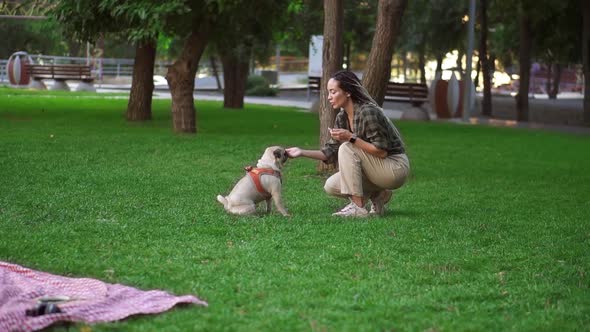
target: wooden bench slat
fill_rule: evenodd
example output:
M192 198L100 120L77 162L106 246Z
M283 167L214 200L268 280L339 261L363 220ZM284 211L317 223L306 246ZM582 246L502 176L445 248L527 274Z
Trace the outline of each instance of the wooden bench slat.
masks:
M76 76L89 75L89 73L76 72L58 71L54 71L53 74L55 75L59 75Z
M419 90L387 90L386 93L386 95L414 95L418 96L422 95L426 95L428 94L427 91Z
M51 70L55 71L70 72L74 72L89 71L89 70L82 68L69 68L59 67L55 67Z
M420 87L412 87L394 86L388 86L387 89L387 91L391 91L393 92L398 91L402 92L417 91L423 91L427 90Z

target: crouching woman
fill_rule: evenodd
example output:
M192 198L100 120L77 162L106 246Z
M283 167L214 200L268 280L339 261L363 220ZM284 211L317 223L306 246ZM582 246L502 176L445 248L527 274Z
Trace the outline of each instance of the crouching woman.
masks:
M339 197L349 198L351 203L332 215L342 217L365 217L373 214L382 215L392 196L392 190L399 188L406 182L410 172L410 165L402 138L398 130L368 93L354 73L349 71L338 71L327 83L328 99L333 109L338 111L333 128L329 128L331 138L321 150L304 150L298 147L287 148L287 153L292 158L305 157L331 163L337 163L339 171L326 180L324 188L328 194ZM365 207L370 200L370 212Z

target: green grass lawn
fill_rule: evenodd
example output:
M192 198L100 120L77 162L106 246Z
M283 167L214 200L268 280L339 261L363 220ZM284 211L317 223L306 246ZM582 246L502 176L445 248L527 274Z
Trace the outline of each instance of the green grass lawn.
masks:
M175 331L206 330L266 331L503 330L585 330L590 329L590 137L546 132L437 123L397 122L407 144L413 172L408 184L396 193L385 217L346 221L330 215L346 203L329 197L323 191L324 176L316 174L316 162L301 158L287 163L284 172L284 200L293 218L284 218L275 211L270 215L243 217L228 216L214 197L219 193L227 193L243 174L242 166L255 163L268 145L317 147L318 115L277 107L248 105L241 111L222 109L220 102L198 102L198 135L173 134L168 100L154 100L154 120L147 123L127 123L124 118L127 100L54 95L51 99L0 92L0 97L0 260L66 276L95 278L145 289L163 289L176 294L194 294L209 302L209 307L184 306L159 315L136 317L120 322L92 326L92 330Z

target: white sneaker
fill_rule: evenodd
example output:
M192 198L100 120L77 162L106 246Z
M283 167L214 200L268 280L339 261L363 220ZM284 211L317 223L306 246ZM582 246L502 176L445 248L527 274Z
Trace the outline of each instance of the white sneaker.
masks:
M369 216L369 212L363 207L361 207L357 206L354 202L352 202L346 206L341 210L338 212L332 214L332 216L347 217L357 217L361 218Z
M383 215L385 211L385 205L390 201L393 194L394 193L390 190L386 189L378 193L375 197L371 199L372 205L369 213L372 215Z

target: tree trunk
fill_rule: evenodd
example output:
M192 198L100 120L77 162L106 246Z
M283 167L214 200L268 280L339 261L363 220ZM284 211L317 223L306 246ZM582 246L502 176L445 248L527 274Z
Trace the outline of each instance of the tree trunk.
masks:
M493 109L492 108L492 94L491 90L492 86L492 79L495 69L494 60L495 62L495 57L492 55L485 55L484 65L482 68L483 88L482 111L483 116L492 116Z
M407 4L407 0L379 0L377 20L375 32L365 72L363 76L362 82L369 93L381 107L384 101L386 87L391 75L391 61L394 49L396 39L399 34L401 20Z
M459 72L459 79L462 81L464 81L465 74L462 65L462 59L464 55L464 53L460 48L458 51L458 56L456 62L457 71Z
M530 18L525 10L521 8L520 13L520 36L519 59L519 68L520 80L519 91L516 97L517 115L517 121L529 121L529 91L531 60L531 46L532 42Z
M584 123L586 126L590 126L590 1L585 0L581 0L583 9L583 14L582 51L583 66L584 78L584 111L583 113Z
M212 68L213 74L216 80L217 87L217 91L221 93L223 89L220 81L219 74L217 68L215 56L211 55L210 58L210 64Z
M402 62L402 74L404 78L404 80L407 80L408 75L407 73L409 65L408 62L408 56L407 52L405 52L403 53Z
M240 59L235 56L222 54L221 57L223 66L224 92L224 107L226 108L243 109L246 84L249 71L249 66L248 62L240 61Z
M156 44L154 40L136 44L136 50L131 88L129 100L126 115L127 121L139 121L150 120L152 117L152 111L151 106L154 87L153 79L156 50Z
M83 43L78 42L74 40L69 40L67 43L68 49L70 56L77 57L83 57L84 55L84 49L82 46L87 44L85 42Z
M345 61L346 69L351 70L352 70L351 65L351 58L350 60L351 54L351 42L349 42L346 44L345 51L345 55L346 63Z
M545 84L545 90L547 94L549 99L551 99L552 81L553 77L552 73L553 67L553 63L549 63L548 65L547 63L547 78Z
M560 63L556 63L554 68L553 83L549 94L549 98L552 99L556 99L559 92L559 88L561 77L562 70L562 66Z
M419 61L420 79L420 83L426 83L426 75L425 64L426 66L425 57L425 52L424 47L420 47L419 52Z
M332 127L334 123L336 112L332 108L327 99L327 90L326 86L329 80L334 73L342 69L343 53L343 0L324 0L324 20L322 60L322 76L320 90L319 110L320 122L320 146L323 146L330 138L328 127ZM336 167L319 161L318 166L318 171L333 171Z
M442 75L442 66L443 56L442 54L438 54L437 56L436 54L436 60L437 64L435 72L437 73L441 73Z
M476 75L474 79L473 80L474 86L477 88L479 86L479 82L480 74L482 68L482 64L481 49L480 50L478 56L478 60L476 64Z
M482 70L483 86L482 113L485 116L491 117L492 113L492 104L491 85L492 69L491 58L488 54L487 46L488 40L488 18L487 14L488 0L481 0L481 26L480 49L480 58Z
M190 133L196 133L196 112L193 95L195 84L195 77L199 62L208 40L208 32L209 28L208 23L202 23L199 27L194 29L186 40L181 54L171 67L169 67L166 76L170 89L172 98L172 113L173 127L175 132Z

